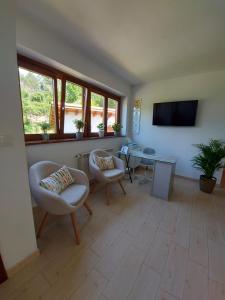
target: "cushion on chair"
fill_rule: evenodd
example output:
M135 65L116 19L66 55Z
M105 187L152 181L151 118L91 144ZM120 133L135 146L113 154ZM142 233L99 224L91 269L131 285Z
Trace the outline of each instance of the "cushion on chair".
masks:
M48 190L58 194L63 190L63 187L61 183L51 174L51 175L41 180L40 185L42 187Z
M102 157L96 156L96 162L97 166L101 169L99 170L110 170L115 168L113 158L112 156Z
M122 170L118 169L112 169L110 170L104 170L103 172L104 176L110 179L114 179L118 178L119 179L124 173Z
M70 185L75 182L74 181L74 180L66 166L64 166L61 168L47 177L41 180L40 185L44 188L51 191L55 192L58 194L60 193Z
M74 180L69 171L67 167L65 166L63 166L63 167L59 169L59 170L52 174L62 185L64 190L66 188L71 184L74 183Z
M87 187L85 185L73 184L69 186L61 193L60 197L68 203L68 204L72 205L76 205L82 200L84 196L87 191Z

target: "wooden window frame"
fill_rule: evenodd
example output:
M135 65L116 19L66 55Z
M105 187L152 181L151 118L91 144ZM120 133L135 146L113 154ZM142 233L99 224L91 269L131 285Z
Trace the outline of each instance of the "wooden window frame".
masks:
M96 133L91 132L91 94L92 92L100 95L104 97L104 124L105 128L104 133L105 136L114 136L113 132L107 132L107 121L108 103L108 99L114 100L118 102L117 109L117 122L120 123L121 107L121 97L96 86L71 75L61 71L42 63L19 54L17 55L18 63L18 68L20 67L37 73L46 76L53 78L54 99L54 103L56 120L56 134L49 134L50 140L48 141L49 143L54 142L58 140L66 140L75 138L75 129L73 133L64 133L64 124L66 88L66 81L79 85L83 88L83 117L85 122L84 135L85 138L96 138L98 135L97 131ZM40 142L42 139L42 134L24 134L26 142L32 142L36 141ZM58 96L58 79L61 80L61 96L60 117L59 121L58 105L59 101ZM21 103L22 105L22 98Z

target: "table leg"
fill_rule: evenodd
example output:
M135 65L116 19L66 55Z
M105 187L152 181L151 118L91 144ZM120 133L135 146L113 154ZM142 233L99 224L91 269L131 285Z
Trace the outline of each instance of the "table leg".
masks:
M129 165L130 155L130 154L126 155L125 156L126 164L127 170L128 168L128 173L130 180L131 184L133 182L132 179L132 178Z

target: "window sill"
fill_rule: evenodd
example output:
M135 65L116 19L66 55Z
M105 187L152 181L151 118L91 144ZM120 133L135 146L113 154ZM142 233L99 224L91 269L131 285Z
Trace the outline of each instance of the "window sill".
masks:
M30 141L26 141L25 144L27 146L36 145L51 144L56 143L73 142L87 141L92 140L98 140L116 138L127 137L125 136L119 135L121 136L116 136L112 135L114 136L95 137L85 137L81 139L72 138L62 139L54 139L46 141L42 140Z

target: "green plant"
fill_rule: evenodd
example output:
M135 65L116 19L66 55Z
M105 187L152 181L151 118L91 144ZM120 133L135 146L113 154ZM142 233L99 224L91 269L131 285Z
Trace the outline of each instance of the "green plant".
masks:
M77 119L76 118L73 122L75 126L79 133L81 130L82 129L83 129L85 125L85 123L81 120Z
M50 124L46 122L44 122L40 124L40 126L44 134L47 134L47 132L50 128Z
M119 123L114 123L112 126L112 127L115 133L116 131L117 133L120 132L121 128L123 128L123 126Z
M100 130L98 131L103 131L104 129L104 125L105 124L101 123L97 125L97 128Z
M209 179L213 178L214 172L219 169L223 167L223 165L221 161L225 156L225 141L213 139L211 139L208 145L206 144L199 144L195 145L200 151L200 153L192 158L192 166L202 171L205 177Z

